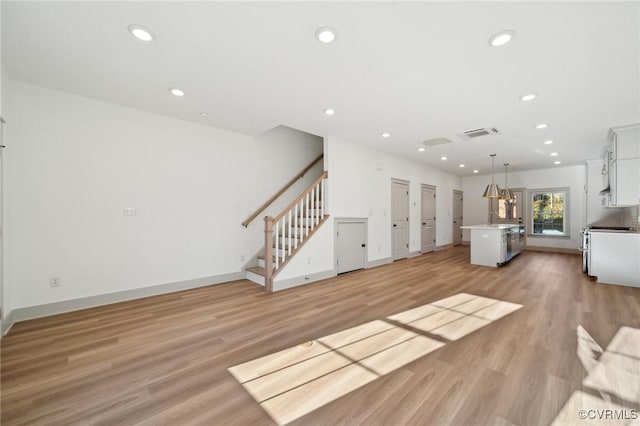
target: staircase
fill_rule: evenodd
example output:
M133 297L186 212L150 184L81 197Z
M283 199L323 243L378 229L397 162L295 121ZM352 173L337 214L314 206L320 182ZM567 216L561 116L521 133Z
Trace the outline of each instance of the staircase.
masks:
M316 231L330 217L325 212L324 204L328 172L324 171L322 175L280 213L274 217L268 216L264 218L265 224L265 246L263 254L258 257L258 266L246 268L247 279L264 286L267 292L273 292L273 281L275 277Z

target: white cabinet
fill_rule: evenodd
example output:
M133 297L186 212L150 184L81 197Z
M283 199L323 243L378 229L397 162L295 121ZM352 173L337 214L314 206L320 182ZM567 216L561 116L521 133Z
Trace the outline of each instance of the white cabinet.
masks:
M640 204L640 125L631 125L611 129L609 136L610 143L609 150L609 165L608 176L610 191L606 200L606 205L610 207L622 207Z
M640 158L630 158L628 159L617 159L614 164L614 178L615 183L613 186L612 200L615 206L627 206L640 204Z
M626 233L600 232L593 230L590 233L590 266L589 275L597 277L597 281L603 283L627 285L631 286L640 287L640 233Z

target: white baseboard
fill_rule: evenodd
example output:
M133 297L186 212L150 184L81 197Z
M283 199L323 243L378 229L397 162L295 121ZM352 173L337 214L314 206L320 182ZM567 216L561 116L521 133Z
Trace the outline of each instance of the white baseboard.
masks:
M278 291L299 286L309 284L321 280L329 278L336 276L335 269L323 271L307 275L285 279L280 281L276 280L273 284L273 291Z
M370 261L368 261L365 268L367 269L376 267L391 263L393 262L393 261L392 257L388 257L386 258L382 258Z
M409 253L407 258L410 258L419 256L423 253L420 251L414 251Z
M2 323L2 328L0 338L4 337L10 330L12 327L14 323L14 312L10 311L6 318L3 318Z
M11 313L15 322L38 318L99 306L147 297L164 294L201 287L232 281L244 279L245 275L244 271L225 274L182 281L122 291L100 295L92 296L28 307L15 309Z

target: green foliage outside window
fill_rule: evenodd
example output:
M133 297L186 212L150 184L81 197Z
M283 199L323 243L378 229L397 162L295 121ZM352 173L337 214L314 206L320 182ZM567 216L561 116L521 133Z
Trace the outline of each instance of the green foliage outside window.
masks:
M558 192L546 192L534 193L532 199L533 230L534 234L564 234L565 196L565 191Z

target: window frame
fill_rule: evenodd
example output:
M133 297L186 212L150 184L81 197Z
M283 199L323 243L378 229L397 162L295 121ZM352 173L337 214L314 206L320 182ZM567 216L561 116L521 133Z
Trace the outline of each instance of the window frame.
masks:
M570 187L553 187L551 188L539 188L529 189L527 192L527 212L528 216L527 223L527 236L546 238L560 238L569 239L571 238L570 227ZM533 196L537 194L552 193L557 193L559 192L564 192L563 211L563 226L564 232L561 234L550 234L534 233L533 230L534 214L533 210L534 206Z

